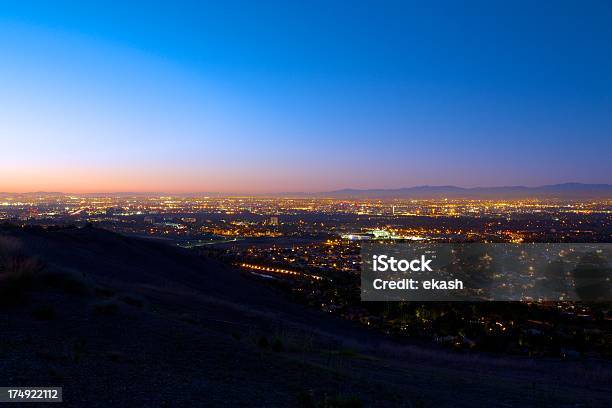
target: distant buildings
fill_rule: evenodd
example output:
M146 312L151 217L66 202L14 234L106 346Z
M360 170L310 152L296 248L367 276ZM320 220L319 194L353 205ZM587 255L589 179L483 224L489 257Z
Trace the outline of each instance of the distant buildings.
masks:
M425 238L418 236L408 236L398 235L389 232L385 230L372 230L365 233L355 233L342 235L341 238L353 241L372 240L421 240Z
M362 240L377 240L396 239L396 237L387 231L383 230L372 230L365 233L358 233L342 235L342 238L345 239L357 241Z

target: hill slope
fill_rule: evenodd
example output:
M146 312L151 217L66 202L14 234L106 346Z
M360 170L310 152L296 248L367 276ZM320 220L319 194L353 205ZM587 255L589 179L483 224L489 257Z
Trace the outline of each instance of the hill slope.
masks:
M92 228L49 230L0 226L0 258L6 263L0 274L0 362L4 383L13 386L64 386L65 406L166 406L170 405L323 406L520 406L607 406L612 397L608 386L612 372L608 363L591 361L577 362L545 361L466 354L460 355L430 347L397 345L385 337L324 314L295 305L268 288L215 261L199 258L185 250Z

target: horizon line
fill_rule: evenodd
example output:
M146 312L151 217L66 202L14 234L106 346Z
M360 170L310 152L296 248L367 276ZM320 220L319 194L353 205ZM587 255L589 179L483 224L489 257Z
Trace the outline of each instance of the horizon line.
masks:
M511 185L481 186L467 187L449 184L435 185L431 185L425 184L406 187L388 188L354 188L348 187L325 191L297 191L263 192L259 193L253 192L230 192L208 191L177 191L173 192L167 191L101 191L77 192L51 191L47 190L16 192L6 191L0 191L0 194L14 195L25 194L49 194L72 195L164 195L172 196L173 195L203 195L230 196L240 197L249 196L276 196L309 195L326 194L348 192L370 192L374 191L389 192L425 188L448 188L464 190L508 189L512 188L535 189L550 187L568 186L599 187L612 187L612 183L593 183L571 182L565 182L561 183L547 184L530 186L526 185Z

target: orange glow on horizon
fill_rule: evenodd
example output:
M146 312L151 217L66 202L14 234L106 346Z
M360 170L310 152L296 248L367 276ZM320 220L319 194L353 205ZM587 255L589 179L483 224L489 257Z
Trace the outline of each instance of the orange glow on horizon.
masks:
M137 193L155 192L166 193L209 193L258 194L286 192L312 192L332 190L338 187L320 179L310 178L305 175L277 174L264 174L246 171L241 174L237 172L210 171L188 172L177 168L165 169L130 169L120 168L104 169L90 168L74 170L67 168L55 168L51 171L32 169L4 169L0 168L0 174L4 174L0 182L0 192L13 193L44 192L55 192L80 194L93 193L132 192Z

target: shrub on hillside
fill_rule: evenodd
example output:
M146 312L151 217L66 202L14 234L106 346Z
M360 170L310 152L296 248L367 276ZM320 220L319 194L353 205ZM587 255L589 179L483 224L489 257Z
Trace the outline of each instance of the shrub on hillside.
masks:
M16 238L0 236L0 304L5 304L14 302L21 299L25 291L31 288L35 283L37 277L44 268L44 265L38 259L24 255L21 250L21 244Z
M83 295L89 293L89 288L82 278L71 272L54 270L48 270L43 262L36 257L23 253L20 241L15 238L6 236L0 236L0 304L11 304L22 300L27 291L40 288L49 288L61 290L68 294L77 295Z

